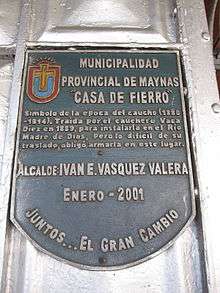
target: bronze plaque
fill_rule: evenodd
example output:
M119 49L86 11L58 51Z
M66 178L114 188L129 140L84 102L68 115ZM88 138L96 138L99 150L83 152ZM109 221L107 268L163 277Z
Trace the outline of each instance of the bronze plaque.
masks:
M60 51L52 50L38 51L28 50L26 56L24 69L23 90L21 96L13 185L11 219L18 229L32 240L34 245L49 254L82 268L97 270L106 269L118 269L137 264L152 257L170 246L195 215L194 205L190 156L179 54L175 51L78 51Z

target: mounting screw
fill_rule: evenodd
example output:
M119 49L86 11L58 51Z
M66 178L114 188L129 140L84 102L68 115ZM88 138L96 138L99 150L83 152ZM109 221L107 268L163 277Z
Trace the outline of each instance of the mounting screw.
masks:
M214 113L220 113L220 103L216 103L212 104L212 109Z
M202 32L202 38L206 41L210 41L210 34L207 32Z

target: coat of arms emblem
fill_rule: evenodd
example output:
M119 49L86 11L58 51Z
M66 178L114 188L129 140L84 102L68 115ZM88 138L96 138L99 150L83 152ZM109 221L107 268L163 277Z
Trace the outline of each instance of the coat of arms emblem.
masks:
M27 88L27 94L31 101L35 102L36 103L46 103L50 102L56 98L59 92L59 88L60 76L61 67L60 66L55 64L48 60L42 60L40 61L34 65L30 65L28 69Z

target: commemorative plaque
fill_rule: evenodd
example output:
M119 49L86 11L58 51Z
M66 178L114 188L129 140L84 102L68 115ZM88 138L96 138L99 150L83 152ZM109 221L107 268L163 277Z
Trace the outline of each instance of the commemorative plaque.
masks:
M194 214L193 184L180 63L178 51L155 51L61 51L51 50L39 51L29 50L26 54L19 117L12 194L11 218L16 227L30 239L35 246L47 253L82 268L91 269L118 269L140 263L169 247L192 219Z

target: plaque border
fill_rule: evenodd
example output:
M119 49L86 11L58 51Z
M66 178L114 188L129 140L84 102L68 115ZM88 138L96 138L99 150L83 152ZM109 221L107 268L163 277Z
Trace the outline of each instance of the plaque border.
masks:
M11 179L10 206L9 217L11 221L21 234L25 236L33 245L37 249L41 252L54 258L57 260L83 270L94 271L114 271L129 268L143 263L157 256L165 251L174 244L177 239L182 235L192 222L196 215L195 193L194 188L193 163L192 165L193 157L193 151L190 142L189 131L190 127L189 127L186 115L186 109L184 95L183 77L181 63L181 51L175 48L173 49L160 48L152 49L147 47L143 48L136 47L127 49L122 47L120 48L114 45L109 50L109 47L100 47L100 49L95 46L91 46L83 48L74 46L64 49L56 49L55 47L51 48L47 47L45 50L41 48L39 50L34 47L29 47L25 48L22 70L21 87L20 93L18 94L19 98L18 117L16 125L15 143L14 150L13 169ZM23 103L25 87L25 82L27 75L27 69L29 53L36 53L47 53L51 52L66 53L97 53L101 52L106 53L168 53L175 53L176 57L176 63L178 72L178 76L180 80L180 95L182 110L182 114L184 126L184 130L186 145L186 152L189 174L188 173L191 196L191 203L192 211L191 215L183 228L165 245L163 247L152 254L133 262L126 264L106 267L102 266L90 266L71 261L61 257L43 248L25 232L16 219L14 214L15 208L15 197L16 175L16 168L18 159L19 147L19 140L21 124Z

